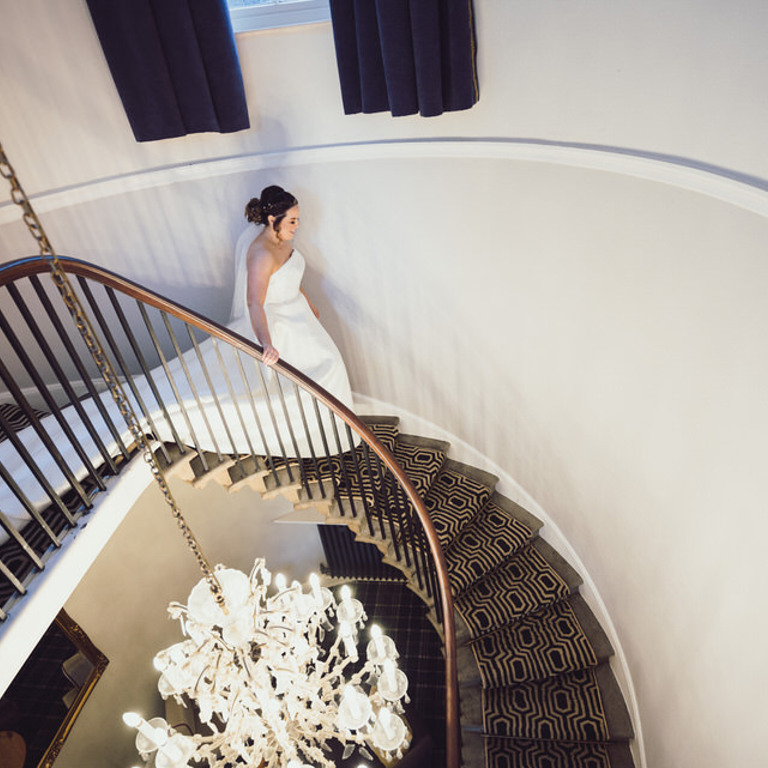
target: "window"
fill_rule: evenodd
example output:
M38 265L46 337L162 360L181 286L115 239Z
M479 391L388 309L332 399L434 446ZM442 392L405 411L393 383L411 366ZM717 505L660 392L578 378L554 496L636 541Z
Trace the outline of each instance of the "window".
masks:
M234 33L329 21L330 17L329 0L227 0Z

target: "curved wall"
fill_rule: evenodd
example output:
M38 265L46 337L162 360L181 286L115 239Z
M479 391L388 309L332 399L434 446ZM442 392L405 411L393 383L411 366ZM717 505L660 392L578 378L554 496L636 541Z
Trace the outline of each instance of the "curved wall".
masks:
M766 583L762 542L768 532L762 483L768 411L764 397L768 220L765 216L768 52L764 44L768 7L758 1L689 0L639 3L483 0L477 2L481 101L475 109L435 119L342 116L328 25L238 36L253 130L229 136L205 135L144 145L134 144L81 0L30 1L4 8L0 44L0 137L28 192L35 194L57 250L106 265L221 319L227 319L231 253L244 201L267 182L285 183L304 204L299 244L311 264L306 284L349 362L354 389L442 426L507 470L554 519L587 568L614 622L634 682L649 766L762 765L763 682L768 672L761 641L768 623L759 605ZM23 227L0 205L0 253L8 259L33 251ZM596 150L606 166L586 161Z

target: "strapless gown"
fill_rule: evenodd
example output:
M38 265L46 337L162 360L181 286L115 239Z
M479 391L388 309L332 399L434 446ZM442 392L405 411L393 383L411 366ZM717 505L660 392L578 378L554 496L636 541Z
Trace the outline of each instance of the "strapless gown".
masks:
M305 268L305 260L299 252L295 249L285 263L271 275L264 304L265 313L273 345L279 352L281 360L296 368L350 408L352 404L351 390L346 369L340 353L332 339L312 311L300 288ZM250 318L244 298L239 305L244 309L227 324L230 330L255 340Z
M184 444L205 451L245 455L250 454L309 458L311 449L320 456L326 444L331 455L351 448L345 424L321 404L316 411L312 399L286 378L242 354L238 360L233 347L207 339L178 357L152 370L150 374L167 408L163 413L145 377L135 377L136 386L150 416L139 416L144 430L165 442L174 442L176 437ZM353 403L346 369L336 345L315 316L300 289L306 262L297 250L271 277L264 305L270 332L281 359L299 370L350 408ZM250 226L239 240L236 252L236 279L228 329L255 341L245 298L247 249L259 230ZM51 501L10 441L0 442L0 460L34 506L41 509ZM28 427L17 434L58 494L70 485L33 427ZM81 480L88 474L69 439L54 418L49 415L40 421L77 479ZM27 511L5 482L0 478L0 512L15 529L30 519ZM103 460L76 410L71 405L62 412L95 467ZM110 434L94 401L86 398L81 404L113 456L120 454L116 442L106 438ZM133 440L109 393L99 395L126 446ZM124 387L137 415L141 413L136 396ZM9 536L0 526L0 544ZM359 441L353 436L352 445Z

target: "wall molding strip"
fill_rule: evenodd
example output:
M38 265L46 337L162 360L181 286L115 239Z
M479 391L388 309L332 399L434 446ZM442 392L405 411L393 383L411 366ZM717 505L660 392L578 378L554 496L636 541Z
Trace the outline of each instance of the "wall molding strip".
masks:
M37 212L43 213L117 195L189 181L270 169L307 165L376 160L415 159L486 159L544 163L607 172L666 184L710 197L768 218L768 181L729 169L675 156L608 146L515 139L475 139L438 138L320 145L294 148L281 151L238 155L154 168L123 175L108 177L29 195ZM9 201L0 205L0 226L19 219L17 205Z

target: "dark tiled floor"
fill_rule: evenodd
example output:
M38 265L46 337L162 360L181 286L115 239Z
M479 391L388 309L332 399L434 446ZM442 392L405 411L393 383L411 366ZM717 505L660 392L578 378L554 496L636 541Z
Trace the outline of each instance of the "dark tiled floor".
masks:
M432 756L431 765L435 768L444 764L445 723L445 670L441 642L434 629L426 618L424 604L403 584L395 582L356 582L353 586L354 596L362 602L368 616L367 628L373 623L380 624L384 633L392 637L400 654L399 665L408 677L411 702L405 713L417 738L422 734L432 740ZM429 768L430 763L422 759L419 763L420 768Z

